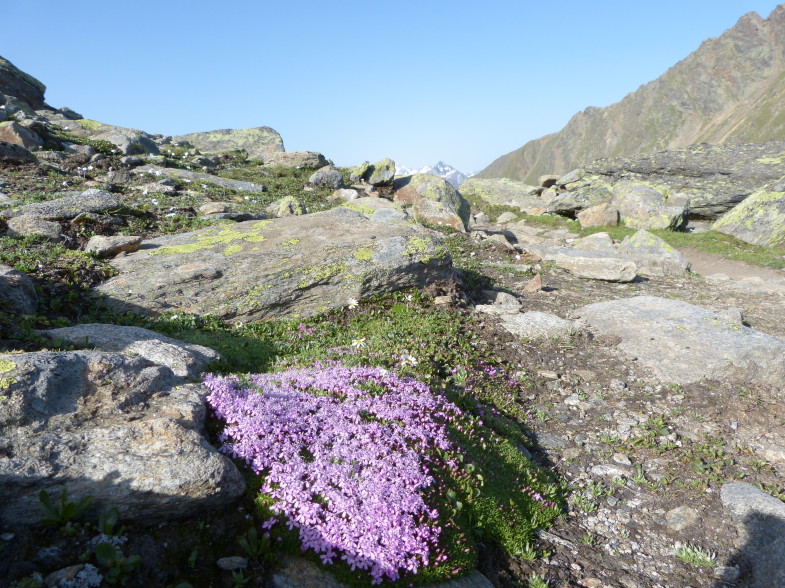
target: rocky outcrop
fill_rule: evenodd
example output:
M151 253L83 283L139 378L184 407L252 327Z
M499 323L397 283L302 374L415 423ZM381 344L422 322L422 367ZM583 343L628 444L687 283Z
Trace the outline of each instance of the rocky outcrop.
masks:
M1 524L35 524L40 520L39 493L43 490L56 497L64 487L73 498L92 496L96 513L116 506L122 518L148 524L202 513L204 509L222 506L242 495L246 484L234 465L203 438L205 389L197 384L176 387L182 381L169 368L139 357L93 351L39 352L0 356L4 409L0 418L0 497L4 506L0 515Z
M558 194L547 206L548 211L574 217L579 211L604 203L618 209L624 223L637 228L676 228L687 219L717 219L750 195L785 176L785 141L758 144L730 145L694 145L681 149L627 157L595 161L564 176L557 181Z
M21 71L10 62L0 56L0 94L2 94L15 97L23 101L33 109L37 110L45 107L44 98L46 87L39 81L33 77Z
M268 126L242 129L226 129L204 132L198 132L174 137L174 141L186 141L205 153L218 153L237 150L245 151L250 159L264 159L274 153L284 151L283 141L278 132Z
M785 342L748 327L740 325L710 311L684 302L648 296L639 296L620 300L614 300L592 304L579 309L574 313L597 334L621 338L618 349L629 356L636 357L639 363L650 370L653 377L667 384L684 384L706 379L719 380L736 379L755 384L780 386L785 379Z
M126 155L159 154L159 148L153 136L143 131L105 124L94 120L86 119L57 121L57 123L72 134L98 141L106 141L113 144L119 154Z
M770 247L785 245L785 177L776 183L754 193L713 224L712 228L717 231L755 245Z
M704 41L698 49L655 80L642 86L619 102L605 108L591 107L575 115L561 131L529 142L519 149L499 158L480 173L478 177L506 177L534 184L540 174L563 173L597 159L672 149L701 142L734 144L785 139L785 62L782 58L785 47L785 5L781 5L765 20L753 11L742 17L735 26L718 37Z
M394 290L421 286L432 280L445 278L450 272L451 262L449 254L429 232L401 222L385 222L374 214L369 221L361 212L339 208L320 213L263 221L248 221L228 227L216 227L178 235L161 237L144 242L140 251L111 261L121 274L96 287L111 308L153 314L170 311L217 315L225 320L253 321L268 317L305 316L344 306L349 297L362 298L387 293Z
M11 209L3 210L0 214L3 218L8 218L26 216L36 217L48 220L68 220L72 219L81 213L90 212L101 212L121 206L117 196L101 190L91 188L80 193L53 200L25 205Z

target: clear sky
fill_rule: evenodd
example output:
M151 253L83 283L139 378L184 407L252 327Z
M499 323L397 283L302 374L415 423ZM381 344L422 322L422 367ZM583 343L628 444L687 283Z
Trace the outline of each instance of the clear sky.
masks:
M779 2L772 0L486 0L479 2L430 0L386 2L347 0L227 0L223 2L195 0L3 0L0 4L3 26L0 55L47 85L46 102L55 107L67 106L100 122L171 135L225 128L269 126L281 133L287 151L318 150L341 166L388 157L413 168L443 160L465 172L476 171L527 141L561 129L573 114L587 107L613 104L685 57L707 38L719 35L750 10L766 18Z

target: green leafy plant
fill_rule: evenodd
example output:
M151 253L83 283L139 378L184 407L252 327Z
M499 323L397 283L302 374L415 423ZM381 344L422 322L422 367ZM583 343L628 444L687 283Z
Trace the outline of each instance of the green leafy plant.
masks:
M96 558L99 564L105 568L104 579L108 584L124 583L130 577L131 573L141 562L141 556L135 555L126 557L115 547L108 543L99 543L95 549Z
M61 491L59 503L53 502L47 492L43 490L39 493L39 506L43 512L42 524L49 526L63 526L81 517L84 513L92 504L92 496L85 496L78 502L68 500L68 494L67 490L64 486Z
M536 573L532 572L528 579L528 588L548 588L549 584L546 578L543 577Z
M110 536L114 535L115 527L118 521L119 513L117 508L113 507L108 511L100 515L98 523L99 531L105 535Z
M274 560L271 543L269 535L263 535L260 537L256 529L252 527L243 535L237 536L237 542L247 555L256 561L264 560L272 563Z

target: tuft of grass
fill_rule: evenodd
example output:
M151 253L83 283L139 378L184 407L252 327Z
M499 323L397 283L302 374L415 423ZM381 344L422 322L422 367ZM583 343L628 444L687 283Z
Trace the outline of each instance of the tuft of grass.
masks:
M685 544L683 545L677 545L675 549L675 555L687 564L698 567L716 567L717 563L716 558L716 553L704 549L698 546L691 544Z

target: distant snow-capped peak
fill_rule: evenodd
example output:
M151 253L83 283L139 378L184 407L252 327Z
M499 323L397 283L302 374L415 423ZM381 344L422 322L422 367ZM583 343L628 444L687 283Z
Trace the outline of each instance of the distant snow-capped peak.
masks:
M420 169L413 169L400 165L396 165L396 175L400 177L417 173L425 173L435 175L445 179L456 188L473 174L467 176L453 167L441 161L432 166L426 166Z

